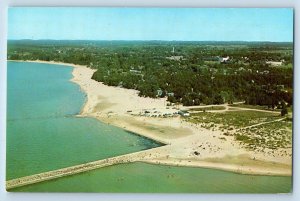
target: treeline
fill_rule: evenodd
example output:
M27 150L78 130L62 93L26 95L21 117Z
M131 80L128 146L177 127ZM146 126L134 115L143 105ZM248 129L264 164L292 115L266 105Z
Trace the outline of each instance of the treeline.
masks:
M293 57L292 43L262 43L198 42L130 41L26 41L9 41L8 46L8 59L23 60L34 60L57 61L85 65L97 69L92 78L105 84L138 90L140 96L153 97L167 97L169 101L174 103L178 102L187 105L212 104L220 104L225 102L244 101L253 105L267 105L273 108L284 101L292 105L292 91L293 71L292 65ZM266 63L266 61L281 61L283 65L274 67ZM229 56L230 61L224 64L219 62L218 58Z
M228 75L220 74L212 74L208 69L194 73L193 68L176 71L170 70L151 72L146 72L143 74L139 74L109 70L101 68L93 74L93 79L103 82L105 84L113 86L121 86L127 88L136 89L140 91L140 96L157 97L163 97L168 96L169 102L180 102L186 105L213 104L221 104L225 102L232 103L230 102L244 100L246 103L254 105L268 105L273 107L277 105L282 101L292 104L292 69L288 68L275 68L269 69L269 72L259 71L250 72L246 70L240 71Z

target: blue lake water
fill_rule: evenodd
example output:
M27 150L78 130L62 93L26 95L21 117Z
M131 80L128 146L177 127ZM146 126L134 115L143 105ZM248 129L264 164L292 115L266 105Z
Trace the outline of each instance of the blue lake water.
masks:
M244 193L288 193L291 189L291 177L262 176L244 175L219 170L200 168L167 166L142 163L131 163L129 164L121 164L94 170L78 174L18 188L12 191L24 192L25 191L33 192L37 191L42 192L116 192L150 193L152 192L159 193Z
M85 95L80 89L78 85L69 81L72 77L72 67L48 64L19 62L8 62L7 136L7 180L42 172L70 166L87 162L106 158L159 146L160 144L148 139L129 133L122 129L102 123L96 119L90 118L76 118L74 115L79 113L85 101Z

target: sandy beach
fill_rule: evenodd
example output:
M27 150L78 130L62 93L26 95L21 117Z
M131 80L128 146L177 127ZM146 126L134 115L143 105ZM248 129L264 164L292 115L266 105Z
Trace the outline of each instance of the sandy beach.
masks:
M171 116L166 118L135 115L144 111L155 111L161 114L172 114L179 110L173 107L167 107L167 103L166 98L155 99L140 97L138 95L138 91L130 89L126 89L118 87L107 86L102 83L91 79L95 70L84 66L58 62L36 61L25 61L28 62L36 62L70 66L74 67L72 82L77 83L87 95L86 102L82 108L81 113L77 116L88 117L94 117L105 123L113 125L166 144L167 145L151 150L147 150L147 154L132 161L140 161L157 164L200 167L219 169L246 174L273 175L281 175L288 176L292 175L292 157L291 159L292 148L284 149L288 154L283 155L280 149L272 152L258 152L246 150L239 143L235 141L233 136L225 136L219 129L212 131L182 120L180 116Z

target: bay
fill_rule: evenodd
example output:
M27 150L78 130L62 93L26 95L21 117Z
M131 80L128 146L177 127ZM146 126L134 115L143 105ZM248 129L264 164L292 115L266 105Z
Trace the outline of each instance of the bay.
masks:
M75 115L79 113L84 103L86 97L78 85L70 81L72 77L72 67L66 66L48 64L24 62L8 62L8 80L7 121L7 180L79 164L124 154L138 151L154 147L160 146L161 144L128 132L122 129L109 125L103 123L93 118L76 118Z

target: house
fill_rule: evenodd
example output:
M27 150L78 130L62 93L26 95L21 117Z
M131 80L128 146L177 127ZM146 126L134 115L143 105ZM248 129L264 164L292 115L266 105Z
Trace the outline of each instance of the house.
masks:
M272 66L281 66L283 63L283 61L266 61L266 64L268 64Z
M167 96L174 97L174 93L173 92L169 92L168 91Z
M184 117L189 117L190 115L191 114L187 111L182 110L178 111L178 114Z
M183 56L169 56L171 57L166 57L166 59L178 61L183 59Z
M157 92L157 96L160 97L162 96L163 92L161 89L158 89Z
M219 57L220 64L221 63L228 63L230 61L230 57L228 56L226 57Z

